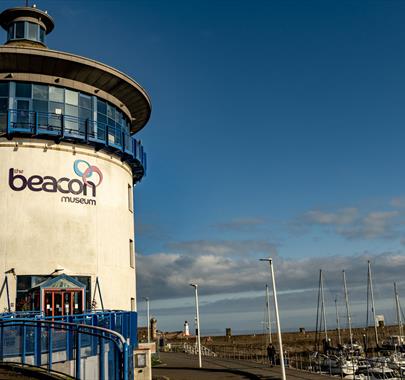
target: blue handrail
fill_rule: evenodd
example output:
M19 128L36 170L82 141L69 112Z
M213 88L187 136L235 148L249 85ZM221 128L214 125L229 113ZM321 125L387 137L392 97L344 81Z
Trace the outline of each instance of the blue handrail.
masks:
M19 109L11 109L6 113L0 111L0 136L5 135L10 138L14 135L27 135L34 137L50 138L59 141L79 141L93 146L111 151L122 157L123 161L127 161L138 169L141 168L141 177L145 174L146 164L146 154L140 141L131 136L128 131L124 131L120 128L115 126L100 122L67 115L23 110ZM133 172L139 173L139 169Z
M79 380L82 376L81 364L83 359L93 356L98 356L98 379L105 380L105 369L108 369L108 378L126 380L134 377L130 368L132 350L130 350L128 341L120 334L110 329L82 324L49 320L23 319L16 318L0 320L0 361L17 362L24 364L29 361L36 366L46 366L49 371L53 370L58 361L74 361L75 365L74 375ZM61 366L58 370L67 372L71 369ZM108 346L108 361L106 361L106 350ZM72 377L73 373L66 373Z

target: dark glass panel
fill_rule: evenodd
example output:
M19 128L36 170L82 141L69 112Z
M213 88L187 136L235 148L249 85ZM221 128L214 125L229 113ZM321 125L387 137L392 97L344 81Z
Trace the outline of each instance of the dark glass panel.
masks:
M83 94L80 94L79 97L79 106L87 109L91 110L91 97Z
M16 29L15 38L24 38L24 22L16 22L15 27L16 25Z
M13 39L14 37L14 24L13 24L9 26L8 31L8 40Z
M45 38L45 32L44 28L40 27L40 41L43 42L44 42Z
M31 83L17 82L16 83L16 97L31 98L31 87L32 87Z
M114 127L115 127L115 123L114 119L108 118L108 125Z
M82 119L86 119L91 120L91 118L92 112L90 110L83 108L79 108L79 118Z
M1 82L0 85L0 97L8 97L9 95L9 83L7 82Z
M29 275L18 275L17 278L17 289L18 291L22 291L31 289L31 276Z
M98 112L103 114L107 114L107 106L105 102L98 99L97 102L97 110Z
M33 98L35 99L48 101L48 86L45 85L33 84Z
M8 109L8 98L0 98L0 113L6 113Z
M98 122L106 124L107 122L107 118L104 114L98 113L97 116L97 120Z
M109 104L107 104L107 116L112 119L116 118L115 117L115 108Z
M43 113L47 113L48 111L48 103L47 101L39 100L33 100L33 110L37 112Z

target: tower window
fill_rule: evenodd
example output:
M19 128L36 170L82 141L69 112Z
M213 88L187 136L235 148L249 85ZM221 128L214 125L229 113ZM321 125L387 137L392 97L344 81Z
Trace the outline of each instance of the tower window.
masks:
M135 257L134 248L134 244L132 239L130 239L129 242L129 246L130 262L130 266L131 268L135 268Z
M129 183L128 186L128 207L129 211L133 212L133 194L132 187Z
M16 22L15 27L15 37L16 39L20 39L24 38L24 22Z
M135 298L132 298L131 296L131 311L135 311Z

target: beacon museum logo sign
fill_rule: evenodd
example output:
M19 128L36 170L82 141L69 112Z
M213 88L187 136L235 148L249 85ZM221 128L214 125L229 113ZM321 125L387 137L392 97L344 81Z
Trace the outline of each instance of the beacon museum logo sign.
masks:
M81 179L75 178L71 179L67 177L62 177L58 179L49 175L44 176L34 175L27 177L24 170L10 168L8 182L9 186L12 190L17 192L26 190L35 192L62 193L61 202L72 203L76 203L86 205L96 205L96 200L97 188L103 181L103 175L100 169L96 166L92 165L86 161L79 159L73 162L73 171Z

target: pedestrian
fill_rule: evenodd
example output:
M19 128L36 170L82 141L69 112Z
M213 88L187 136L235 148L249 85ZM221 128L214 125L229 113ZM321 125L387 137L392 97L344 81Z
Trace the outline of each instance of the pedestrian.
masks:
M276 350L274 346L270 343L267 348L267 353L268 357L271 367L273 367L276 363L275 359L276 355Z

